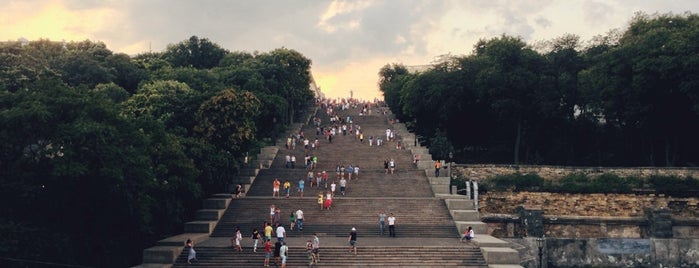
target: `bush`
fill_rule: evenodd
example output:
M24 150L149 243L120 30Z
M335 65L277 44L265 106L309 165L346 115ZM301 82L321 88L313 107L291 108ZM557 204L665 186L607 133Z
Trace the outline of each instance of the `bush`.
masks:
M526 174L516 173L514 174L504 175L500 175L493 178L485 183L487 188L491 188L494 190L498 190L503 191L507 190L512 191L539 191L543 185L545 180L537 174L532 173Z
M694 178L690 177L681 178L676 176L650 176L647 180L648 185L655 189L658 194L663 194L673 196L696 196L697 192L699 188L699 180Z

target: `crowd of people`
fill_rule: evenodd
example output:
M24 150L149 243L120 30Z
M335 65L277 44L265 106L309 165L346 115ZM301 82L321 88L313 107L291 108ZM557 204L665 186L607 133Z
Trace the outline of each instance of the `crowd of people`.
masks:
M310 139L302 130L286 138L284 159L286 169L298 169L297 155L302 155L306 176L299 178L274 178L272 182L272 197L279 198L304 197L304 192L309 191L317 192L318 211L331 210L336 199L347 195L350 182L360 179L360 166L352 163L325 163L318 157L321 146L330 146L334 139L350 136L356 142L379 148L388 144L395 144L395 149L403 150L401 138L395 130L390 127L380 133L372 133L367 136L359 123L362 117L372 115L372 104L349 101L333 102L321 99L321 111L325 112L330 121L325 124L320 117L313 117L312 122L317 135ZM252 249L255 254L261 241L265 256L264 266L268 267L272 258L275 264L286 267L289 250L286 239L288 226L290 232L302 232L304 225L304 213L301 207L284 214L278 205L270 205L268 217L259 228L251 229ZM381 211L379 215L379 230L382 237L387 230L389 237L396 237L396 218L394 214ZM309 265L317 264L320 260L320 239L315 233L308 239L305 247L309 258ZM235 251L243 251L243 241L245 236L237 226L230 242ZM347 238L350 253L357 254L357 229L352 227ZM386 174L395 174L397 164L395 158L385 158L383 165ZM361 108L358 117L348 116L342 117L336 112L352 108ZM280 198L279 203L284 206L291 203ZM239 198L243 189L239 185L236 193ZM419 156L415 155L412 163L417 164ZM322 145L318 138L324 138L327 144ZM330 175L334 168L335 176ZM191 252L194 252L192 242ZM379 112L385 114L383 109ZM276 241L271 241L274 236Z

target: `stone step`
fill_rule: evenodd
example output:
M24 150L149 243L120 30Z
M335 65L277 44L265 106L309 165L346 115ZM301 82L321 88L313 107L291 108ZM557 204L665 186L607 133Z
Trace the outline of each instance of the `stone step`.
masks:
M341 245L352 226L362 231L360 236L388 243L379 237L378 213L383 210L396 215L398 241L430 241L425 244L403 247L361 245L358 257L348 254L346 246L322 247L320 265L330 267L382 266L387 267L488 267L482 251L472 246L479 242L486 246L498 245L495 240L486 237L487 226L478 220L477 211L466 211L473 208L472 201L449 193L448 169L441 170L439 178L434 176L434 162L427 148L413 145L416 136L408 131L403 123L388 125L388 116L378 113L368 116L358 116L358 109L336 111L341 118L351 115L362 128L366 140L362 143L352 134L335 136L331 144L322 135L318 136L319 148L305 151L301 143L294 149L286 149L286 134L277 139L277 146L264 147L251 164L252 168L244 169L235 179L236 183L243 182L248 189L244 198L231 200L222 216L213 207L199 212L199 219L221 218L214 228L205 223L189 223L184 227L189 231L200 228L204 231L211 231L211 240L222 241L227 246L213 247L206 243L197 249L198 260L193 265L186 265L186 253L177 241L167 245L179 245L180 249L175 267L191 266L208 267L260 267L265 254L248 252L236 253L227 244L237 225L248 240L252 228L262 231L262 223L269 219L269 205L274 204L282 209L280 220L287 230L289 239L302 239L314 232L337 241ZM319 162L315 172L327 170L331 182L335 177L334 169L338 165L360 165L360 179L349 181L345 197L340 196L338 186L331 210L319 210L316 195L327 190L323 187L311 187L306 180L304 198L298 198L297 181L308 176L302 159L306 154L318 156ZM437 246L434 241L453 241L458 245L459 234L469 225L474 227L477 240L470 246ZM291 198L272 198L272 181L276 178L292 182ZM368 136L384 137L386 128L394 129L397 140L403 140L403 150L396 149L397 141L385 141L383 146L368 146ZM289 214L299 208L305 211L304 232L289 229ZM307 266L305 249L291 246L289 267ZM303 132L310 141L316 139L316 127L308 125L292 125L288 133ZM394 159L397 165L395 174L385 174L382 163L387 159ZM295 169L286 168L285 155L294 155L297 160ZM326 127L330 121L322 108L317 114ZM412 160L415 153L420 154L421 160L416 166ZM490 257L505 253L490 250ZM455 222L452 215L461 219Z
M438 248L432 247L428 248L384 247L360 247L356 256L347 252L347 247L322 247L320 253L321 258L318 265L329 267L385 266L392 267L488 267L483 260L482 253L473 248ZM241 252L235 252L230 248L196 247L197 259L192 264L186 265L187 250L183 250L173 267L195 266L204 267L259 267L264 261L262 250L258 249L258 253L254 253L249 250ZM290 247L287 262L287 267L297 267L307 265L308 260L305 248L297 247ZM274 265L273 257L269 262Z
M465 222L474 221L480 221L480 215L478 211L474 210L450 210L452 217L455 221L467 221Z
M481 247L499 247L508 248L510 247L510 243L506 241L496 238L492 236L483 234L484 235L476 235L476 237L470 241L476 245L476 246Z
M483 254L484 258L488 264L519 264L520 262L519 252L511 248L499 247L480 247Z

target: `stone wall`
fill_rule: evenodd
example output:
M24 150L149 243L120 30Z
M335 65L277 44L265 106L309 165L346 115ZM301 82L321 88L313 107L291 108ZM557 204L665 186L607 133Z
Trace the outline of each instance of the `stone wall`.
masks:
M699 267L699 239L627 239L589 238L581 239L551 238L547 237L542 248L542 267L646 267L650 268L667 267ZM505 240L515 245L520 253L523 267L538 267L539 261L537 244L535 238L522 238Z
M652 237L699 238L699 198L676 198L646 195L620 194L567 194L532 192L500 193L489 192L479 196L479 210L482 220L488 224L488 233L496 237L516 237L537 236L541 233L551 237L570 238L640 238ZM540 221L544 226L540 229L532 228L532 224ZM654 218L654 211L661 211L660 215L667 219ZM656 221L660 223L666 222L666 226L651 225ZM530 219L523 219L533 213L537 216ZM531 213L522 215L522 207Z
M522 205L529 208L538 208L544 210L544 215L555 216L563 216L632 217L643 216L646 208L657 208L664 207L669 208L673 216L680 217L699 218L699 197L691 198L678 198L652 195L616 194L570 194L539 192L490 192L479 195L479 211L483 214L514 214L518 206Z
M453 171L460 176L474 180L478 180L501 175L513 174L518 172L523 174L534 173L546 179L554 179L562 177L572 173L582 173L590 175L598 175L606 173L615 174L621 177L633 176L640 177L647 177L652 175L685 177L690 176L694 178L699 178L699 168L669 168L647 167L620 168L608 167L576 167L556 166L534 165L489 165L485 164L481 165L469 165L459 164L453 166Z

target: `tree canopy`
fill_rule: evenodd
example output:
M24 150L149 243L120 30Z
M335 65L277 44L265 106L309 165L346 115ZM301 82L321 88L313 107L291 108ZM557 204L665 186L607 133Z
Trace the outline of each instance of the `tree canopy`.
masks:
M697 69L698 56L699 16L689 13L681 15L663 14L650 15L638 13L625 31L612 31L583 45L577 36L569 34L533 47L519 38L505 35L478 41L471 55L443 57L427 71L411 73L401 64L388 64L379 70L379 85L387 104L400 120L411 123L418 135L429 137L445 135L454 147L456 157L460 162L608 166L696 166L699 160L694 152L699 151L699 96ZM449 152L433 152L443 156Z
M0 233L5 240L5 246L0 248L0 257L10 257L18 261L8 266L31 266L32 261L96 267L129 267L141 262L142 250L162 238L182 232L184 222L192 219L203 197L226 191L247 152L272 141L276 131L283 131L314 97L309 87L311 61L292 49L281 48L265 53L230 52L205 38L194 36L162 51L131 56L110 51L103 43L90 41L70 42L37 41L0 43L0 134L3 141L0 152L0 195L4 206L0 206ZM274 127L270 126L271 117L280 119Z

